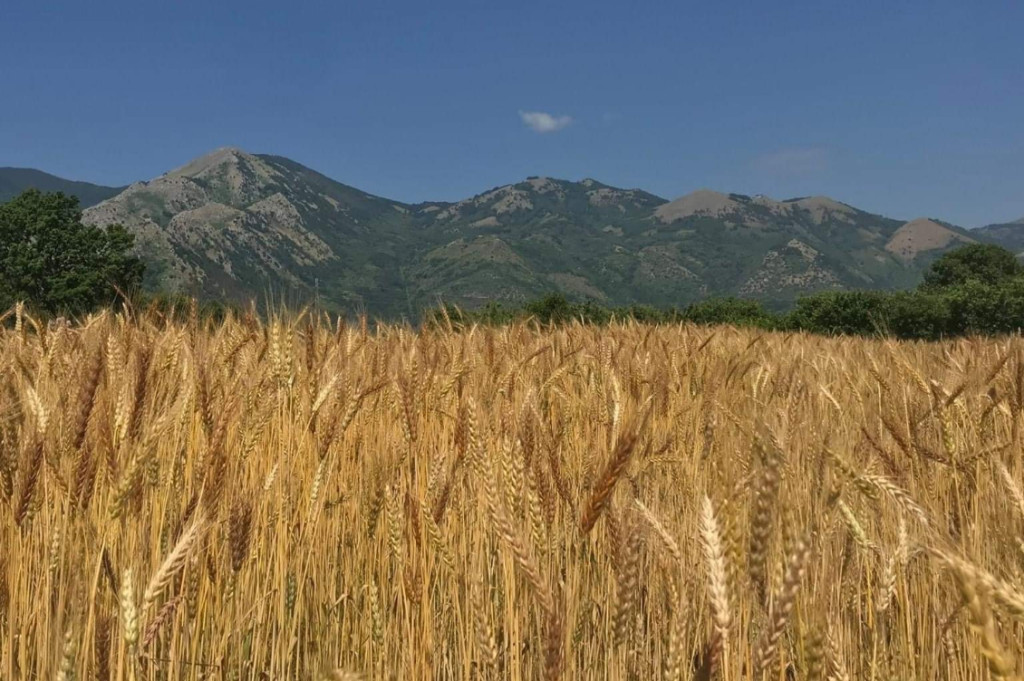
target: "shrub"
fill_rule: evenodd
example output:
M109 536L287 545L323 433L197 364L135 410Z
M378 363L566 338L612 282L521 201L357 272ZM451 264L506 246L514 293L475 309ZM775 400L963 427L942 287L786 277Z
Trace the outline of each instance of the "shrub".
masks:
M700 324L730 324L740 326L752 326L764 328L771 328L778 325L777 317L765 309L759 301L731 297L725 298L713 298L689 305L682 313L682 318L688 321Z
M891 303L891 295L883 292L867 291L831 291L800 298L795 307L786 318L785 325L789 328L827 335L847 334L860 335L874 335L883 333L888 326Z

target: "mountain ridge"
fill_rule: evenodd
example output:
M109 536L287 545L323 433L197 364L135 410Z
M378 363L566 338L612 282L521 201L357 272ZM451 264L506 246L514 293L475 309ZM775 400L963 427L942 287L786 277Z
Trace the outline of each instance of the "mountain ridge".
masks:
M611 304L682 305L712 295L741 295L781 306L808 292L847 288L907 288L916 284L930 261L956 245L997 239L935 220L896 221L822 195L782 199L701 189L670 201L640 189L623 189L588 178L577 181L534 176L457 201L406 203L362 192L287 158L224 146L145 182L138 182L84 211L84 221L95 224L121 222L137 235L137 251L149 264L146 286L242 301L272 289L303 300L316 296L324 306L339 310L365 309L382 316L412 316L441 299L471 307L490 301L518 302L552 291Z
M81 207L86 208L96 204L123 191L126 187L112 187L81 181L70 180L33 168L11 167L0 167L0 203L7 201L28 189L33 188L48 192L61 192L79 197Z
M236 148L222 147L86 211L87 222L122 221L140 237L139 252L155 261L150 286L239 299L271 284L301 296L315 290L324 301L340 308L364 307L385 315L414 315L440 298L472 307L491 300L517 302L552 290L605 303L683 304L710 295L735 294L784 303L800 294L826 289L855 287L886 288L913 286L924 266L951 244L971 241L965 230L936 223L905 223L874 215L825 196L782 200L702 189L671 201L638 189L621 189L590 178L578 181L536 176L490 189L460 201L408 204L367 194L284 157L252 154Z

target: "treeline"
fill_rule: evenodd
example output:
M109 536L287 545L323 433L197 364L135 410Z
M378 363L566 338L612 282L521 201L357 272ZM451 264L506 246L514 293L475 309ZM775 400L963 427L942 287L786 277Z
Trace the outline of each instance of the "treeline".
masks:
M671 323L688 322L707 325L726 324L782 331L802 331L826 335L886 336L903 339L932 340L973 334L994 335L1024 331L1024 269L1013 253L994 245L972 244L949 252L932 264L920 286L914 291L828 291L799 298L791 311L780 313L770 311L757 301L737 298L713 298L681 308L661 309L639 305L611 308L590 301L574 302L557 293L516 307L493 303L469 312L450 305L430 311L426 321L431 324L502 324L531 317L541 324L557 324L575 320L592 324L604 324L617 320L634 320L646 323Z

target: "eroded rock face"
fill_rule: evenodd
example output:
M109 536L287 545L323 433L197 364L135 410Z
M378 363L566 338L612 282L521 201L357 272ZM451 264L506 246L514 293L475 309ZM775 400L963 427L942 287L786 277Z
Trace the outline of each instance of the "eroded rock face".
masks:
M740 288L740 294L756 295L773 290L787 289L810 290L833 287L839 283L836 274L819 263L820 252L798 239L792 239L785 246L768 251L762 259L760 268Z
M253 290L258 279L286 282L288 286L301 286L316 279L310 272L340 258L331 242L332 226L338 234L358 224L359 218L350 215L354 209L328 179L320 187L288 166L235 149L229 148L218 150L152 180L133 184L122 193L86 211L82 219L91 224L122 223L136 234L136 252L157 265L151 268L150 283L155 288L225 295L236 289L240 291ZM380 209L402 208L385 201ZM370 196L352 190L360 200Z

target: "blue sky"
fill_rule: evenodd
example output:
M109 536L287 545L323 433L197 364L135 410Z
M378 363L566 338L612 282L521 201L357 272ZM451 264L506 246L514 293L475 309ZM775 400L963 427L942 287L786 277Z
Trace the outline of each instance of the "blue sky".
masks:
M8 0L0 16L0 165L37 167L70 178L116 185L152 177L221 145L284 155L348 184L401 201L453 200L532 175L597 179L616 186L639 187L671 199L701 187L781 198L823 193L868 210L906 219L927 215L970 226L1024 217L1024 3L1003 1L694 3L678 2L374 2L47 2Z

